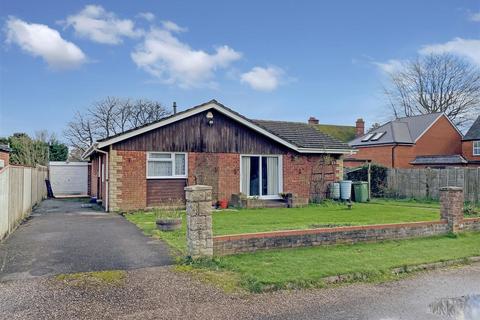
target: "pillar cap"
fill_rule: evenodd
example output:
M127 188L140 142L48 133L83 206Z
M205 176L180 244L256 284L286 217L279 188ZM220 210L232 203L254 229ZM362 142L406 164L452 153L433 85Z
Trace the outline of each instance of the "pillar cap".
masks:
M185 191L205 191L212 190L212 186L204 185L192 185L184 188Z
M442 187L441 186L440 191L463 191L463 188L461 187L451 186L445 186L447 187Z

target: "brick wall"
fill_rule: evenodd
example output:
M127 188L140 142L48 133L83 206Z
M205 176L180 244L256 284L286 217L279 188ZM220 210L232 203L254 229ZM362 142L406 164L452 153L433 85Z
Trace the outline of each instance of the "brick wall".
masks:
M146 208L147 204L146 197L147 197L146 162L146 153L142 151L133 151L111 150L110 153L109 171L110 179L109 202L110 210L115 211L129 211Z
M219 236L213 237L214 249L214 254L218 256L263 250L281 248L288 248L340 244L352 244L362 242L372 242L393 239L403 239L439 235L448 233L448 224L446 220L441 221L409 223L403 224L392 224L380 225L327 228L304 230L296 230L269 232L252 234Z
M311 200L318 200L325 197L329 183L339 179L337 178L343 174L342 162L328 156L320 155L302 155L289 153L283 156L283 191L295 194L297 197L298 204L306 204Z
M194 185L196 184L212 186L212 201L215 202L222 199L230 200L232 194L240 193L240 154L234 153L196 153L192 152L188 154L188 185Z
M462 153L463 157L467 159L469 161L480 161L480 156L474 156L473 153L473 142L475 141L462 141ZM477 163L475 166L479 166Z
M9 152L0 151L0 160L3 160L4 162L4 163L5 168L8 164L9 166Z

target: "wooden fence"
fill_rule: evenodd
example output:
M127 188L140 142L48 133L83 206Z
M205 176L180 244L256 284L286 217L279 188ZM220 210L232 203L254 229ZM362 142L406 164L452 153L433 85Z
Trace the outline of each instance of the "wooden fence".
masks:
M30 167L12 166L8 166L0 171L0 241L14 230L23 219L29 216L34 205L38 204L43 199L47 196L47 192L45 184L48 174L48 168L39 166L35 168Z
M439 188L446 186L455 186L464 188L465 201L480 203L480 168L457 168L435 169L426 168L424 169L389 169L387 176L387 184L388 192L393 196L410 198L425 199L423 198L439 199Z

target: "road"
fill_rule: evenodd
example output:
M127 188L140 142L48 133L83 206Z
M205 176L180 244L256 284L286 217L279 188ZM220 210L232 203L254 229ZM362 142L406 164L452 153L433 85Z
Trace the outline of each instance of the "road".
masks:
M331 320L360 319L379 320L450 319L475 320L480 319L480 300L475 294L480 294L480 264L462 267L421 273L399 281L382 284L356 284L335 288L248 295L228 295L213 287L193 279L189 275L173 271L172 267L158 267L129 270L123 284L92 287L72 286L51 277L40 277L29 279L0 282L0 319L7 319L322 319ZM455 314L451 317L435 315L430 308L432 302L438 311L449 310ZM458 298L454 300L440 300L444 298Z

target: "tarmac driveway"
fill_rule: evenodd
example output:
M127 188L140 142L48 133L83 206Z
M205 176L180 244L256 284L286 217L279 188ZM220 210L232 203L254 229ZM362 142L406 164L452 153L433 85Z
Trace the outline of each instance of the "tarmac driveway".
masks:
M72 200L49 199L44 201L32 212L32 218L22 225L8 238L0 244L0 281L24 279L34 277L68 273L118 269L133 269L137 268L168 265L172 262L167 245L160 241L149 238L143 235L138 228L119 215L106 213L96 208L85 208L85 203Z

